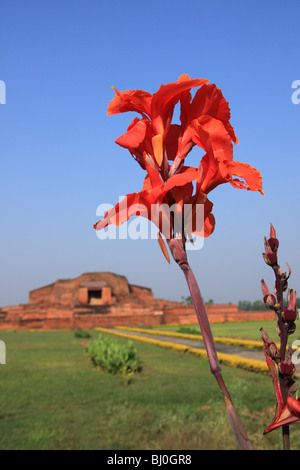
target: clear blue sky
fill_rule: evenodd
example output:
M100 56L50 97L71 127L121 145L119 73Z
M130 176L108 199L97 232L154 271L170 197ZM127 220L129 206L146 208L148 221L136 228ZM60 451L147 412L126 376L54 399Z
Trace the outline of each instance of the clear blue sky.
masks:
M241 299L261 299L260 280L263 276L273 286L271 271L262 261L263 237L268 234L270 221L274 224L281 243L279 254L282 265L288 260L293 270L290 286L300 292L299 207L300 152L299 148L300 106L292 103L292 81L300 79L299 58L300 2L269 1L162 0L149 2L113 0L109 2L101 0L3 0L1 4L1 23L0 38L1 56L0 79L6 82L6 105L0 105L0 153L1 159L0 192L1 197L0 264L0 306L28 302L28 291L62 278L76 277L84 272L109 271L126 275L130 282L151 287L157 297L179 300L187 291L182 274L174 262L168 265L154 240L115 240L99 241L92 227L97 220L96 211L98 205L105 202L115 204L120 196L141 189L144 174L127 151L113 143L133 118L133 114L106 117L107 105L114 95L112 84L120 90L140 88L154 93L161 84L176 81L179 75L186 73L193 78L206 78L220 87L231 108L231 120L241 144L235 147L235 160L247 162L262 172L265 196L223 185L211 193L217 229L199 251L188 254L204 298L220 302L236 302Z

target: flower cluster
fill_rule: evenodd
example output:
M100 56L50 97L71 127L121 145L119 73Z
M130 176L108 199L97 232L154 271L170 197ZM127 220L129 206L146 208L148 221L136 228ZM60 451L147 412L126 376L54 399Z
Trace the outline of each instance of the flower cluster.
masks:
M233 161L233 143L239 143L230 121L230 111L228 103L223 96L220 89L205 79L192 79L187 75L183 75L175 82L163 85L153 95L142 90L129 90L120 92L114 88L115 96L108 106L107 114L111 115L130 111L138 113L140 117L134 117L126 132L115 140L117 144L127 149L146 174L141 192L128 194L120 203L106 213L103 219L95 224L95 229L100 230L111 224L120 225L126 221L133 215L140 215L148 218L157 225L159 242L166 256L161 234L168 240L172 238L192 239L192 234L208 236L214 231L215 219L211 212L213 205L207 196L218 185L228 182L235 187L263 193L261 176L258 170L245 163ZM154 219L150 219L151 206L157 204L176 208L173 212L173 219L169 221L168 230L162 229L161 216ZM189 166L184 161L194 146L200 147L205 153L197 167ZM202 226L196 225L195 216L198 204L204 205L204 214ZM176 103L180 103L180 124L171 123ZM194 88L198 88L193 98L190 90ZM190 213L182 215L186 206ZM186 222L175 223L177 219Z
M289 274L285 273L278 263L277 253L279 244L274 227L271 224L270 233L270 238L265 240L264 244L265 248L263 255L264 260L273 269L275 276L275 282L274 295L270 293L266 283L262 279L261 284L264 302L277 314L277 332L280 338L280 349L278 350L277 345L269 339L267 332L264 328L261 328L264 351L269 371L274 387L276 399L276 407L275 418L272 423L264 431L265 434L281 426L286 426L295 423L300 422L300 400L293 397L297 390L297 385L293 378L295 367L292 361L292 350L291 346L287 347L287 342L288 336L296 330L295 321L297 317L296 298L296 292L288 288L288 280L292 272L288 264ZM283 308L283 293L287 290L287 306Z

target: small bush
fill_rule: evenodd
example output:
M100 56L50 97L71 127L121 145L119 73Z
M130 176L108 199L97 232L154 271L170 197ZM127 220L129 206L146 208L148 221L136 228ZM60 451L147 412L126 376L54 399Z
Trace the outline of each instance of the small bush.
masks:
M83 330L79 329L75 331L74 335L76 338L80 338L87 339L91 338L91 336L89 332L85 330Z
M179 333L190 334L197 335L201 335L201 331L193 328L191 327L180 327L176 330L178 334Z
M122 373L124 377L126 376L130 376L141 369L139 360L136 354L136 351L132 342L130 341L126 344L121 344L111 339L105 338L100 334L98 337L91 340L86 348L87 353L95 367L112 374Z

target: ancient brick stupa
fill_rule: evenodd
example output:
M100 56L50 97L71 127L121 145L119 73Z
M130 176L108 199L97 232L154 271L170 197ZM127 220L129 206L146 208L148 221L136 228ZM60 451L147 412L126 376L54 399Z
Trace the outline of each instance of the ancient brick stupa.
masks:
M187 306L180 302L176 302L154 298L151 288L130 284L126 277L116 274L99 272L101 273L86 273L74 279L59 280L49 285L33 290L29 294L29 303L20 305L0 308L0 329L61 329L92 328L97 326L108 327L129 325L144 326L157 325L169 323L196 323L196 317L192 306ZM226 321L251 320L265 318L273 312L245 312L239 311L236 305L207 305L207 311L210 321L215 322Z

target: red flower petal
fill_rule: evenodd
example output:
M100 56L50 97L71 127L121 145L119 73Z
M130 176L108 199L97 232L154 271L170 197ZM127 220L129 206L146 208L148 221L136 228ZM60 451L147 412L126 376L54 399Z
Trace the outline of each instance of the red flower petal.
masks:
M165 129L170 122L173 114L173 110L175 105L179 100L182 94L190 90L195 87L201 86L209 81L205 79L191 79L186 75L182 75L178 81L161 86L158 91L154 93L151 105L151 117L155 132L159 134L163 134Z
M197 194L191 199L192 203L192 212L188 216L186 223L186 231L189 238L192 239L192 233L198 236L203 237L209 237L213 233L215 226L215 219L212 213L213 204L207 198L206 194L202 193Z
M208 199L206 199L204 203L204 223L203 227L200 227L200 232L198 226L196 226L196 219L195 214L194 212L193 227L193 233L200 236L208 237L213 233L215 226L215 218L213 214L211 213L213 208L213 203ZM202 194L198 200L197 204L201 203Z
M158 232L157 237L158 235L158 240L160 248L161 248L162 252L169 264L170 264L170 257L167 248L163 239L160 232Z
M108 211L105 215L103 219L95 224L94 227L96 230L100 230L106 227L111 224L118 226L122 224L128 220L132 215L134 215L137 209L137 204L139 203L140 193L133 193L125 196L125 198L113 208Z
M264 431L264 435L276 429L281 426L295 424L300 422L300 418L292 414L287 405L283 408L283 409L280 415L274 420L272 424L267 427Z
M178 152L179 144L182 137L182 127L176 124L173 124L170 126L164 141L167 153L168 160L174 160Z
M147 115L149 116L152 97L151 94L142 90L129 90L120 92L113 87L116 94L112 101L110 102L107 110L107 114L111 115L131 111L132 111Z
M296 399L294 397L290 396L289 396L287 400L287 405L292 414L296 417L300 418L300 398Z
M148 175L145 179L144 184L144 188L142 189L148 189L148 191L149 191L154 188L158 187L162 188L163 186L163 182L159 172L152 168L150 165L146 164L146 167ZM146 178L148 182L149 181L150 184L146 183Z
M224 162L224 166L220 166L222 173L222 170L227 173L226 178L233 186L239 189L245 189L253 191L259 191L263 196L264 194L262 187L262 178L260 172L248 164L240 162L233 161L229 162ZM233 179L233 176L237 176L243 178L245 182L237 179Z
M115 142L122 147L128 149L133 156L135 156L140 165L145 170L144 153L152 154L152 146L151 141L153 134L152 127L148 120L135 118L131 123L126 133L125 133L116 139Z
M114 141L122 147L126 148L131 151L139 146L143 141L145 139L147 127L144 121L136 118L129 127L127 132L123 134Z
M197 168L189 167L184 167L181 172L169 178L164 186L164 193L166 193L172 189L172 188L180 186L183 186L188 183L194 181L198 179L200 175L199 171Z
M238 140L233 129L233 128L229 122L231 115L229 105L225 99L220 89L213 84L206 84L196 92L195 96L191 104L191 111L195 119L196 118L202 115L208 115L222 121L232 140L236 143L238 143Z
M194 142L201 147L207 152L213 152L222 149L224 154L224 159L229 160L233 160L233 149L232 140L225 127L222 122L210 116L202 116L197 119L193 120L189 128L191 133L191 136Z
M152 138L152 142L153 152L155 159L159 167L160 167L163 161L163 135L161 134L157 134Z

